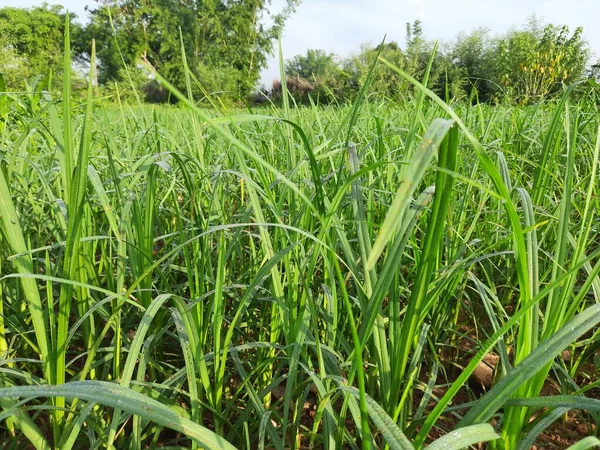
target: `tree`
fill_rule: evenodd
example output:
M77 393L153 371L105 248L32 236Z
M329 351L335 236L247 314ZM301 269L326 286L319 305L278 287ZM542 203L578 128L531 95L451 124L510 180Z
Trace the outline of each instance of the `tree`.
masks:
M412 24L409 22L406 23L406 42L407 48L417 47L424 42L421 21L417 19Z
M415 20L411 25L410 21L406 23L406 55L405 70L417 79L421 79L424 75L430 56L433 47L432 43L427 42L424 38L420 20Z
M406 69L406 56L397 43L393 41L392 42L380 44L375 47L367 45L363 45L359 53L349 58L344 65L344 69L351 75L350 81L350 85L355 93L359 92L360 88L367 80L368 73L378 55L390 62L401 69ZM407 83L396 74L391 72L379 62L375 67L373 77L369 91L371 95L378 97L390 99L399 99L407 89Z
M453 63L452 59L442 46L438 46L432 65L429 76L427 86L443 98L447 96L456 97L463 94L462 86L465 75L464 71ZM406 23L406 60L404 70L418 80L423 80L436 42L428 41L424 37L420 20L416 20L412 23Z
M512 96L522 103L544 98L558 89L561 83L569 84L584 77L589 54L589 50L586 42L582 36L582 28L577 28L571 35L567 26L557 26L550 24L542 28L540 23L533 17L525 29L510 32L498 42L494 58L495 63L500 75L499 83L511 91Z
M296 55L293 59L289 60L285 63L285 70L287 76L298 77L308 80L315 80L324 77L338 66L335 61L335 55L319 49L308 49L305 55Z
M56 75L62 73L63 62L64 34L65 15L62 6L51 6L45 5L28 9L21 8L7 7L0 9L0 73L3 73L7 89L22 89L29 78L39 75L47 75L51 72ZM80 27L73 22L70 27L72 35L79 35Z
M366 81L370 70L379 56L420 79L424 74L434 46L421 38L418 22L416 28L418 36L411 35L409 50L403 51L396 42L383 43L375 46L364 44L359 52L337 62L335 56L319 50L310 50L304 55L298 55L286 63L286 74L291 77L298 77L298 81L307 80L311 83L311 95L320 101L326 103L334 101L341 102L354 101ZM368 92L371 97L399 100L414 87L381 64L375 64L373 75ZM462 79L462 72L452 65L451 61L443 52L439 52L433 64L428 86L442 96L446 94L446 82L450 87L450 94L456 97L461 85L454 80ZM298 101L307 93L301 90L303 95L296 95Z
M212 88L231 90L232 84L238 92L229 92L234 96L244 96L252 90L259 77L260 70L265 66L275 38L281 33L285 20L294 10L300 0L286 0L286 6L281 13L274 15L269 13L270 0L106 0L97 0L98 6L90 11L91 21L86 31L89 37L96 39L99 62L99 82L122 79L123 62L128 66L133 66L139 58L145 59L179 89L185 89L185 75L182 63L181 40L190 70L197 79L208 72L216 71L220 74L215 79L226 80L226 85ZM271 26L265 25L270 20Z
M329 103L334 100L338 100L342 97L342 93L338 89L340 80L343 79L343 72L338 63L334 54L317 49L308 49L305 55L297 55L293 58L285 62L285 72L287 76L287 86L289 91L295 96L297 101L302 102L307 100L307 96L309 92L316 101L324 103ZM277 81L273 84L272 94L276 97L280 94L281 86L281 82Z
M459 34L458 38L449 52L453 64L464 73L464 81L462 87L469 95L474 88L478 95L479 101L489 101L498 90L497 82L498 76L494 63L493 50L496 42L490 37L489 30L481 28L467 35L463 33Z

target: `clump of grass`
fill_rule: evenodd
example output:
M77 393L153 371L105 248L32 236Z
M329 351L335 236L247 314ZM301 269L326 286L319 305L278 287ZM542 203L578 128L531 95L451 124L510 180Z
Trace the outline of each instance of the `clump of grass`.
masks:
M418 88L418 97L404 104L371 103L366 82L356 105L298 108L288 101L283 82L283 106L256 111L202 110L157 74L156 78L179 99L182 109L98 104L91 89L83 106L72 103L67 75L61 102L48 96L0 99L6 124L0 130L0 171L1 241L0 402L6 440L27 440L36 448L136 448L161 446L203 448L384 448L463 448L481 442L504 449L529 447L545 428L575 406L596 414L599 400L584 396L596 383L580 384L596 348L600 307L597 169L600 145L594 91L575 98L570 88L557 103L530 107L447 105L415 80L383 61ZM468 390L468 378L487 353L499 353L498 383L481 397ZM458 343L466 338L475 341L474 355L457 375L451 368L463 364ZM562 395L539 397L551 373L561 374ZM568 364L556 355L569 346L573 356ZM67 39L64 68L70 65Z

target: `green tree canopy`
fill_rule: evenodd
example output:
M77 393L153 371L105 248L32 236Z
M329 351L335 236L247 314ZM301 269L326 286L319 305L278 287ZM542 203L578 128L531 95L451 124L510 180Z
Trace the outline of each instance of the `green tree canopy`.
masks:
M551 24L544 26L533 17L524 29L511 31L499 40L495 50L494 60L499 76L498 83L505 87L512 97L523 103L533 100L543 98L555 91L562 83L569 84L584 77L589 56L588 46L582 35L582 28L578 28L571 34L567 26L557 26Z
M502 36L492 37L487 29L479 29L467 34L461 33L453 43L439 46L429 76L428 87L442 98L457 98L477 92L475 99L482 101L497 101L503 98L525 103L546 98L559 89L562 83L569 84L586 77L598 79L600 63L588 68L589 50L580 27L571 33L567 26L544 25L532 17L524 27L510 30ZM419 80L423 80L435 42L425 40L420 20L406 24L406 45L403 49L394 41L376 46L362 45L360 51L343 59L336 59L334 55L321 50L310 50L304 55L298 55L286 63L286 74L308 79L315 84L315 92L319 94L321 100L342 102L353 100L366 80L368 72L379 51L382 57ZM378 66L369 90L369 95L390 99L400 99L413 87L383 66Z
M100 83L122 79L123 65L134 66L138 58L144 58L178 88L185 89L185 75L182 63L181 41L185 49L186 58L193 75L204 85L211 89L237 90L229 95L245 95L252 91L261 71L265 66L275 38L279 36L286 18L292 13L299 0L287 0L285 9L275 16L269 12L270 0L97 0L97 7L90 10L91 20L86 30L89 39L95 38L100 63L99 70ZM214 80L222 80L223 86L215 86ZM86 58L86 51L83 47L80 53Z
M285 71L288 76L298 76L307 80L323 77L336 68L335 54L318 49L308 49L305 55L296 55L293 59L289 60L285 63Z
M11 7L0 8L0 73L3 73L7 89L24 89L24 83L30 78L39 75L48 75L51 71L55 74L60 74L62 70L62 62L64 35L65 14L62 6L53 6L45 5L28 9ZM74 23L71 26L71 32L73 36L78 36L81 30L80 26Z
M496 43L490 34L489 30L481 28L468 34L460 33L450 50L449 55L454 65L459 69L463 71L464 77L462 81L462 86L466 93L471 93L474 87L479 95L479 99L488 100L499 88L494 84L498 77L494 61L494 50Z

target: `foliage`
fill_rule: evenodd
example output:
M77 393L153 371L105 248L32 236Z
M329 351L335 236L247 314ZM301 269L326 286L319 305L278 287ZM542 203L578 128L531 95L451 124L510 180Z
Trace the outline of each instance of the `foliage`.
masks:
M99 79L101 83L121 80L123 66L135 67L139 59L145 60L166 77L177 87L184 90L186 85L186 76L182 62L182 43L186 54L187 62L192 74L207 84L204 88L210 92L225 92L225 97L234 98L243 97L252 91L272 49L273 40L280 35L284 22L298 4L297 0L288 0L282 12L275 15L269 13L270 2L266 0L255 0L240 2L226 2L211 0L159 0L151 2L139 0L98 0L98 6L90 11L91 20L86 29L87 40L95 39L100 62ZM78 54L84 59L88 57L87 48L77 48ZM218 75L211 80L206 74L213 71ZM203 95L200 89L195 89L195 95ZM269 21L273 24L267 27L263 24Z
M386 58L392 61L400 67L405 67L406 56L399 46L396 42L391 42L372 47L367 45L363 45L359 53L350 57L348 61L344 64L344 69L351 74L352 82L357 93L365 82L370 68L376 60L378 54L382 57ZM400 99L406 88L406 84L401 81L400 78L390 74L378 64L371 85L372 92L383 98L394 99Z
M360 51L336 63L335 55L309 49L306 56L297 56L286 63L287 73L306 78L315 72L317 76L312 75L315 81L318 98L327 102L335 101L340 102L354 101L357 96L378 56L407 71L420 80L424 77L434 45L423 38L420 22L416 20L413 24L407 23L407 48L403 51L399 44L393 41L373 46L366 44L362 45ZM404 99L409 91L413 90L412 86L394 74L377 64L370 84L369 93L373 97L397 101ZM441 54L434 60L429 79L428 86L443 97L448 82L453 96L460 95L460 87L455 80L462 80L460 73L445 55Z
M499 76L499 83L508 89L513 97L519 101L527 103L532 100L543 98L556 91L559 87L560 83L569 84L580 79L584 76L589 52L586 42L582 39L582 28L577 28L571 35L567 26L546 25L543 29L538 21L532 19L524 30L510 32L498 42L494 58Z
M28 9L11 7L0 8L0 71L4 76L7 88L15 90L23 90L28 79L39 75L48 76L51 72L59 82L62 68L64 33L64 14L62 6L51 6L45 5ZM73 37L80 36L80 27L76 24L71 24Z
M470 95L472 92L477 94L479 100L484 101L490 100L494 94L498 92L498 87L495 82L498 78L494 62L494 50L496 43L487 29L478 29L469 34L460 33L456 41L452 46L449 55L453 63L459 69L464 71L463 89Z
M505 99L526 103L546 98L559 90L562 84L570 84L587 76L593 77L595 72L586 73L589 52L580 27L571 35L567 26L543 25L533 17L522 29L514 29L502 36L492 37L487 29L478 29L469 34L460 33L455 42L440 47L433 62L428 79L428 87L445 100L456 99L469 95L476 101L499 101ZM423 37L421 22L406 23L406 45L403 50L395 41L375 47L363 45L358 53L337 61L334 55L318 50L309 50L305 56L299 55L286 63L287 72L303 78L315 77L317 94L321 100L343 102L354 100L379 50L382 58L405 71L418 80L423 80L434 45ZM396 100L400 99L413 87L395 75L377 68L370 90L370 96Z
M453 102L451 106L385 59L381 63L407 85L406 101L304 108L274 107L240 113L221 108L206 112L153 71L154 81L186 108L98 105L90 82L85 103L72 104L70 78L65 76L63 97L0 94L0 205L0 407L4 442L43 448L175 448L346 448L462 448L485 440L498 449L529 448L544 429L574 407L592 424L600 410L593 359L599 344L600 253L599 204L600 126L594 89L572 102L570 87L558 103L517 107ZM498 353L497 382L483 397L467 380L489 352ZM550 377L560 386L560 396L539 396ZM571 346L571 359L560 358L560 351ZM398 57L397 48L379 48ZM68 51L62 65L70 67Z
M297 55L291 60L285 63L285 74L292 77L296 76L311 81L320 79L327 76L336 67L335 56L333 53L327 53L326 51L317 49L308 49L305 55Z
M118 89L122 100L137 100L136 93L149 102L177 101L140 69L144 60L179 89L187 91L200 102L216 96L222 102L246 98L254 91L261 70L265 65L275 38L279 36L286 20L298 4L300 0L286 0L283 10L277 14L270 13L271 2L267 0L225 2L218 0L156 0L97 0L97 6L90 10L90 22L84 27L72 23L71 39L76 63L84 69L90 64L91 41L95 39L98 58L98 81L104 93L113 98ZM526 103L544 99L558 92L563 84L567 85L586 77L594 79L598 71L593 64L588 70L589 50L579 27L572 34L566 26L546 25L532 17L526 25L493 38L487 30L476 30L469 34L460 34L455 42L439 46L428 77L428 87L445 100L470 96L475 101L514 101ZM286 62L285 69L291 82L290 90L299 102L308 102L309 96L321 103L342 103L355 101L378 53L383 58L422 81L435 43L424 38L421 21L406 23L406 41L404 47L393 41L377 46L363 45L357 53L341 58L319 49L310 49ZM63 7L45 5L29 9L7 7L0 10L0 69L8 89L19 90L26 88L25 81L42 74L54 83L60 81L64 19ZM414 88L399 77L377 66L371 84L369 96L399 101Z
M593 80L598 83L600 83L600 59L593 64L591 66L587 75L589 79Z

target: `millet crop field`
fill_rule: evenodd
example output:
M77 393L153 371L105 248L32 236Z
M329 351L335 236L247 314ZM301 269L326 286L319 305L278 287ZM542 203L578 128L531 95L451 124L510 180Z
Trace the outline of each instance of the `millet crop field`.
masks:
M2 448L37 449L141 448L278 449L322 448L459 449L591 448L600 443L595 436L600 413L599 368L600 279L599 90L587 84L566 88L551 100L524 106L444 101L383 59L375 69L398 73L415 87L401 103L371 100L366 82L356 103L343 106L296 105L283 91L282 101L254 109L201 108L156 76L180 100L177 107L102 102L91 85L84 101L71 98L70 78L65 76L62 96L31 88L30 93L0 94L0 392Z

